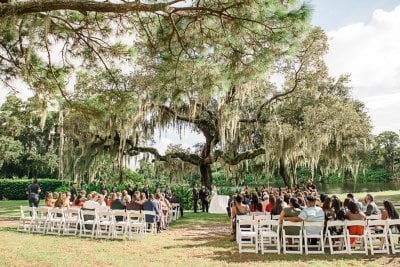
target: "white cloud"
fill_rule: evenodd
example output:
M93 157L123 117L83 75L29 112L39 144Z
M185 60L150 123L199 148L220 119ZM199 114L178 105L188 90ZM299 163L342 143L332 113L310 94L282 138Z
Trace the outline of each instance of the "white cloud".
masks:
M349 25L328 33L330 40L330 49L329 53L326 57L326 61L332 75L336 76L340 74L348 73L351 74L351 84L355 98L364 101L370 113L374 127L374 133L378 133L385 130L399 131L400 127L400 52L400 5L390 12L379 10L374 10L371 21L367 24L359 23Z

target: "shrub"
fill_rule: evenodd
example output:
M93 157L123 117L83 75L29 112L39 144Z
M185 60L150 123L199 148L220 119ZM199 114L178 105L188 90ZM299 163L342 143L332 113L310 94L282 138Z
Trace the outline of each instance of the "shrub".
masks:
M0 179L0 199L19 200L27 199L27 194L26 194L28 186L31 184L32 180L28 179ZM55 191L58 187L62 186L62 181L53 179L38 179L38 183L41 189L40 197L43 199L45 195L45 192L50 191Z

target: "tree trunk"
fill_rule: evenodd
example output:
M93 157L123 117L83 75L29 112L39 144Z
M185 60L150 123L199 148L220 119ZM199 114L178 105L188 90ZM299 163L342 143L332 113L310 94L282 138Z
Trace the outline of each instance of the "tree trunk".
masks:
M211 165L209 164L202 164L200 165L201 181L202 185L205 185L210 191L211 189L212 178Z
M64 180L64 176L63 159L63 149L64 145L63 120L63 109L60 109L59 112L59 116L58 120L59 126L59 142L58 161L58 179L63 180ZM75 182L76 182L75 178L74 181Z
M279 172L284 181L285 185L285 186L289 186L290 188L290 178L287 173L285 166L285 162L283 158L280 158L280 161Z

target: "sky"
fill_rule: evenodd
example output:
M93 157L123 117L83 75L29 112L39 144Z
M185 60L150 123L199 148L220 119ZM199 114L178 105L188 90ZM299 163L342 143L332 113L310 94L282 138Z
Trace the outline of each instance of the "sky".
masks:
M325 59L331 75L335 77L341 74L350 74L353 97L364 102L373 124L373 135L389 130L399 133L400 129L400 0L307 0L313 7L312 24L319 26L326 31L329 38L330 49ZM200 136L188 130L184 131L179 135L174 130L167 130L156 136L156 146L163 154L169 143L180 144L184 147L188 147L205 140ZM0 96L0 104L4 101L6 95L3 92Z

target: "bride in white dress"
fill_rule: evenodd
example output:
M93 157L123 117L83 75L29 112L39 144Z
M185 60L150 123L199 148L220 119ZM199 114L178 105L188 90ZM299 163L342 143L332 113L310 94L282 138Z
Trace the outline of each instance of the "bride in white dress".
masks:
M212 196L209 208L209 213L219 214L223 214L227 213L227 208L228 204L229 196L222 195L218 195L216 186L214 185L212 185L211 190L212 188L211 194Z

